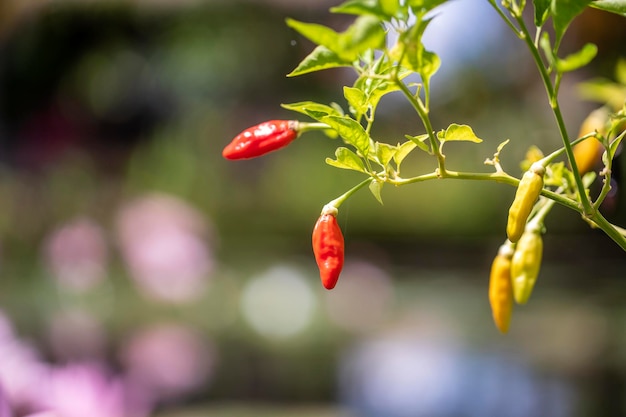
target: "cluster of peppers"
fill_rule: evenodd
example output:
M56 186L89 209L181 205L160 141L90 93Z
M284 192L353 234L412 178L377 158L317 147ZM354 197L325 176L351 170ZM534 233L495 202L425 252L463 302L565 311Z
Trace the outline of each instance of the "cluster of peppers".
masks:
M521 179L512 204L509 211L507 226L507 241L500 247L491 267L489 287L489 300L491 305L494 321L498 329L503 333L507 333L511 319L513 304L513 300L519 304L525 304L529 299L539 273L543 251L542 230L541 218L537 216L536 221L527 221L543 188L545 169L540 163L534 163Z
M544 184L545 167L540 163L536 162L526 171L521 179L508 215L507 228L507 241L501 245L491 266L489 286L489 299L495 324L502 333L506 333L509 328L514 303L525 304L529 299L540 271L543 252L543 215L537 215L529 222L529 217L535 208ZM601 158L604 149L600 141L592 136L573 146L573 151L575 162L581 175L591 171ZM583 122L579 134L579 138L595 132L606 135L605 126L609 111L603 107L591 113ZM543 201L548 207L553 203Z
M491 267L489 290L489 299L495 324L502 333L506 333L509 327L514 302L523 305L528 301L540 271L543 249L542 233L543 229L543 218L554 201L548 200L538 202L544 183L545 168L541 162L534 162L521 179L508 215L506 242L500 247ZM258 157L287 146L307 129L307 124L292 120L271 120L249 128L240 133L223 150L223 157L230 160L248 159ZM322 285L329 290L335 287L344 264L344 239L336 217L339 209L330 203L325 205L314 227L312 237L313 252L319 269ZM581 173L591 170L601 154L603 149L599 141L591 137L573 147L576 163ZM600 130L601 115L592 113L581 128L581 135ZM548 210L541 211L535 208L542 205Z

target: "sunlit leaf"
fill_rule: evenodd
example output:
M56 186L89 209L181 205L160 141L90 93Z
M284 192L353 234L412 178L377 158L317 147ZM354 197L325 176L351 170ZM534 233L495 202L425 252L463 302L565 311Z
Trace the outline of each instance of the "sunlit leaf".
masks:
M324 46L318 46L306 57L302 60L298 66L286 76L292 77L327 69L341 67L351 67L351 62L348 61L341 58L336 54Z
M564 162L553 163L548 165L546 170L547 176L546 174L545 185L559 187L564 185L565 166Z
M350 0L338 6L331 8L331 12L360 15L371 15L383 20L388 20L394 17L401 18L406 15L406 8L401 6L398 0Z
M540 148L535 145L531 145L527 151L524 160L520 163L520 167L522 171L527 171L533 163L538 161L544 157L544 153L542 152Z
M311 101L305 101L301 102L285 104L281 104L281 107L285 108L285 109L301 113L311 117L316 120L318 120L328 115L333 115L342 116L336 109L330 106L323 104Z
M376 145L376 155L380 164L385 167L386 167L389 163L394 157L397 151L397 147L390 145L386 143L382 143L378 142Z
M411 9L417 14L423 14L448 1L449 0L408 0L408 4Z
M335 51L337 50L338 44L339 34L330 28L319 24L301 22L288 18L286 21L287 25L309 40L318 45L324 46L330 50Z
M443 136L443 141L468 141L476 143L482 142L482 139L478 138L475 134L470 126L466 125L461 125L452 123L446 130Z
M424 151L430 154L430 150L428 146L425 142L428 138L428 134L421 134L423 135L415 136L405 135L405 138L407 138L419 148Z
M587 43L577 52L570 55L562 59L558 58L556 61L556 65L557 69L561 72L567 72L575 70L586 65L596 56L597 52L597 46L591 43Z
M325 116L320 121L327 124L339 134L346 143L351 145L361 152L362 156L367 156L369 151L370 141L369 135L365 131L361 125L353 119L345 116L342 117L338 116Z
M382 187L384 183L376 181L372 181L369 185L369 189L372 194L382 206L383 202L381 194Z
M399 170L401 164L406 157L410 154L413 149L417 146L416 143L411 140L397 146L397 150L394 155L394 160Z
M359 16L356 20L345 32L341 33L337 39L337 50L334 51L342 58L349 61L353 61L357 59L359 55L370 49L379 49L385 46L386 34L380 20L372 16L366 15L364 16Z
M421 77L424 85L428 86L430 78L436 73L441 64L440 59L436 54L425 49L421 39L424 31L432 19L426 19L415 23L408 31L404 33L399 42L392 52L393 58L398 59L403 56L402 65L413 71L418 73Z
M601 79L597 79L581 83L578 86L578 93L585 99L607 104L614 109L620 108L626 99L626 86L611 82L612 81Z
M365 173L368 173L363 163L362 159L349 149L344 147L340 147L336 149L335 153L336 161L330 158L326 158L325 162L329 165L339 168L344 169L353 170Z
M354 109L357 119L361 117L367 110L367 99L363 91L357 88L344 86L344 96L350 106Z

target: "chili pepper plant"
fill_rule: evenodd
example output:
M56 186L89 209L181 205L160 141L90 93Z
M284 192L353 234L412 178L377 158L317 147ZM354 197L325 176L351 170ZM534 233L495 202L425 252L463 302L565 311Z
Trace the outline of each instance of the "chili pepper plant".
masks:
M535 147L520 164L528 171L520 178L510 174L512 168L503 166L500 156L509 140L502 141L496 149L486 150L487 160L477 162L475 171L459 171L448 165L443 150L460 141L482 143L470 125L454 123L436 128L431 121L431 80L441 66L440 58L424 46L422 38L430 23L437 18L438 8L450 0L349 0L330 11L354 16L353 23L341 33L323 25L287 19L287 25L318 46L287 76L294 77L338 67L352 68L356 81L343 87L344 104L303 101L282 105L299 115L298 120L272 120L244 130L222 152L227 160L254 158L286 147L308 132L323 131L333 138L342 138L333 157L325 160L332 167L360 172L364 179L346 192L324 205L312 235L313 250L324 288L332 289L337 282L344 262L344 239L335 217L341 205L360 189L368 189L378 202L383 203L382 191L385 186L403 187L426 181L492 181L517 188L503 231L504 241L492 267L489 297L496 326L503 332L507 331L514 301L520 304L527 302L539 273L543 247L541 235L545 232L544 220L554 205L558 204L577 212L591 227L600 229L626 252L626 229L609 222L599 209L612 188L612 166L618 147L626 134L626 85L603 83L600 89L591 82L583 86L587 96L603 103L583 124L577 137L566 130L558 92L567 73L589 64L597 53L597 47L589 42L577 52L564 56L559 48L571 22L589 6L626 17L626 2L613 0L501 0L486 0L533 59L561 139L561 146L544 153ZM381 98L390 93L400 94L415 113L415 130L390 143L381 141L371 133ZM432 157L434 169L415 176L406 177L400 172L406 157L413 152L423 152ZM626 84L626 64L626 60L618 65L618 82ZM601 191L593 198L589 188L596 181L601 181ZM603 167L595 172L592 167L599 157Z

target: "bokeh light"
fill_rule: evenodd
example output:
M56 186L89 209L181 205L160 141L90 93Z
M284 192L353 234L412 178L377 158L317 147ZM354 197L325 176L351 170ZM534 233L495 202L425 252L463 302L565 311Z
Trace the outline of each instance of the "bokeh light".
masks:
M296 269L288 266L279 265L273 267L259 275L251 277L242 291L241 304L241 311L248 324L256 331L264 336L279 339L294 336L306 329L310 325L317 306L317 300L308 282L307 277Z

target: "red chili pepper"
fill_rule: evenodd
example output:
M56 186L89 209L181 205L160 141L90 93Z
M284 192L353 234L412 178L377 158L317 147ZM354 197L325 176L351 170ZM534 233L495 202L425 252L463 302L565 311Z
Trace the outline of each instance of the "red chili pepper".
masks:
M298 122L291 120L271 120L246 129L235 137L230 144L225 147L222 153L224 158L232 160L245 159L257 157L284 147L298 137Z
M313 249L317 264L320 271L320 276L323 286L329 290L335 287L344 264L344 239L336 218L334 213L322 213L315 225L312 236L312 241Z

